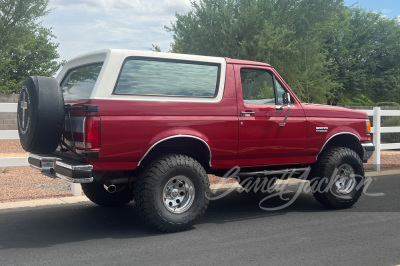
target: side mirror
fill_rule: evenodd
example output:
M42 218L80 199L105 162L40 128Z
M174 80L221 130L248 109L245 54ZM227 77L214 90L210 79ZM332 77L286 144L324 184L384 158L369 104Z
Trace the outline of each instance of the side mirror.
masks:
M284 93L283 97L283 101L285 105L290 105L291 101L291 99L290 94L286 92L287 93Z

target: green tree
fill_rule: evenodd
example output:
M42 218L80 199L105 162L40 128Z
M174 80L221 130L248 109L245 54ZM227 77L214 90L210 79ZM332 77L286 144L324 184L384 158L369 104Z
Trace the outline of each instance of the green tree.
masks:
M47 8L49 0L0 0L0 91L6 93L17 92L25 78L30 75L37 75L50 76L54 74L64 62L56 62L59 57L57 52L58 44L51 42L54 37L51 30L42 26L39 20L50 12Z
M356 104L384 101L395 101L400 103L400 23L395 19L384 18L381 14L356 7L345 6L343 0L204 0L192 3L192 9L186 14L176 14L176 22L165 28L173 34L172 52L228 57L266 62L273 65L296 93L304 101L335 104L354 102Z
M161 52L161 49L158 45L152 44L152 48L151 46L150 50L156 52Z
M192 3L192 10L186 14L176 14L177 21L165 28L173 33L172 51L177 52L218 56L222 56L260 61L270 63L274 66L302 100L317 102L326 102L331 95L331 90L341 88L341 84L335 81L333 68L330 68L331 63L327 58L326 37L338 33L334 26L340 21L340 15L344 10L343 0L204 0Z
M356 98L364 95L376 102L381 101L395 101L400 102L400 23L394 19L385 18L380 14L357 7L349 7L340 25L341 33L340 38L332 38L328 40L329 52L329 58L336 70L336 81L342 84L341 88L334 92L335 97L332 100L332 104L344 98Z

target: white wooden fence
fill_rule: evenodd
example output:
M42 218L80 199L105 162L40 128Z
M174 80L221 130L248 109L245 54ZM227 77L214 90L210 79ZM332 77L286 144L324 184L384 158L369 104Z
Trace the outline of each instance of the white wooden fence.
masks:
M381 144L381 133L400 133L400 125L396 127L381 127L381 116L400 116L400 110L383 110L379 107L374 107L374 110L360 110L365 111L368 115L373 117L373 125L372 129L373 137L373 142L376 148L373 157L373 169L376 171L380 171L381 150L387 150L400 149L400 143L389 143Z
M381 134L388 133L400 133L400 125L397 127L381 127L381 116L400 116L400 110L382 110L378 107L376 107L372 110L364 110L368 115L373 117L373 125L372 129L373 137L373 142L376 148L376 150L373 156L373 165L375 171L380 171L380 158L381 150L400 149L400 143L395 143L381 144ZM0 167L26 166L30 166L28 162L27 157L20 158L13 157L15 158L0 158ZM18 132L17 130L0 130L0 139L19 139ZM17 108L17 103L0 103L0 112L16 112ZM74 196L81 196L81 188L80 184L71 184L71 191Z
M25 166L29 166L28 159L27 157L11 157L7 158L0 158L0 167L4 167ZM16 130L0 130L0 139L19 139L18 131ZM14 112L14 114L17 110L17 104L15 103L0 103L0 113L5 112ZM71 184L71 192L73 196L81 196L82 192L80 184L72 183ZM1 152L1 146L0 148L0 154Z

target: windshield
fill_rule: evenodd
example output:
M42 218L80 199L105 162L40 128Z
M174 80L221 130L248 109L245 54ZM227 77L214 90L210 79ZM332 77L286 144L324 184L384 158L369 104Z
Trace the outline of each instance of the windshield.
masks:
M63 92L64 100L68 100L89 99L98 77L103 64L104 63L95 63L97 64L92 64L78 67L70 70L67 74L63 80L61 84L61 88Z

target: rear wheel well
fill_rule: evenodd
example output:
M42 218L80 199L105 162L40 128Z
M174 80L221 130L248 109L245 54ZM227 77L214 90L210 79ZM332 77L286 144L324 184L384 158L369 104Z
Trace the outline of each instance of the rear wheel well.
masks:
M360 158L363 158L363 150L360 144L360 142L358 138L354 135L350 134L341 134L334 137L327 142L324 147L319 154L319 155L325 150L329 148L336 147L346 147L353 150L358 154Z
M211 152L207 144L199 139L195 138L187 137L176 137L161 142L152 148L148 153L141 161L140 165L143 166L149 163L155 159L163 155L168 154L181 154L189 156L193 158L197 161L208 171L211 166Z

